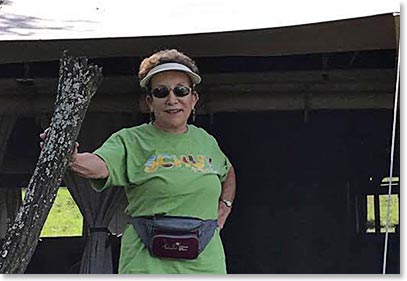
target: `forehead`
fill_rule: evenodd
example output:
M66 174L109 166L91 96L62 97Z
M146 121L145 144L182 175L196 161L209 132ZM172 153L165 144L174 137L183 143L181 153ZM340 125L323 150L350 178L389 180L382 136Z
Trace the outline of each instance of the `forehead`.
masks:
M162 84L167 85L167 84L171 85L173 84L175 85L180 83L183 84L187 84L191 83L190 80L189 76L185 73L180 71L166 71L155 74L151 79L151 85L157 85Z

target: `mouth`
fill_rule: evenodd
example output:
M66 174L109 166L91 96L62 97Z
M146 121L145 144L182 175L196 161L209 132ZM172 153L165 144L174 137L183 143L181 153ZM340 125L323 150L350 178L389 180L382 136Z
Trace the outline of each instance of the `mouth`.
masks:
M165 112L171 114L175 114L179 113L183 111L182 109L167 109L169 110L165 110Z

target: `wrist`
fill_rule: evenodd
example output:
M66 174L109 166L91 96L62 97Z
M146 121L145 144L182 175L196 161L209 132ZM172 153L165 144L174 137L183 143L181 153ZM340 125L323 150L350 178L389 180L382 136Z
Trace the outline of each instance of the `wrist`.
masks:
M233 202L234 201L230 200L220 198L219 200L221 203L222 204L228 208L232 208Z

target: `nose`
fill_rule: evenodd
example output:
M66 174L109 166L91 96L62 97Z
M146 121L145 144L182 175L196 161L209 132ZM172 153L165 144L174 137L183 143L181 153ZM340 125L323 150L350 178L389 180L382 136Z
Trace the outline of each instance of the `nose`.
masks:
M167 97L167 101L166 99L167 104L176 104L178 101L178 99L176 95L174 94L173 89L170 89L169 95Z

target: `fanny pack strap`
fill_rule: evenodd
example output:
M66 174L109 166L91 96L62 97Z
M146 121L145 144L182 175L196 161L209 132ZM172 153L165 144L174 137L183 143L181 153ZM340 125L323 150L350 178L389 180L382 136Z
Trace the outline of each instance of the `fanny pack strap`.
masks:
M152 233L152 229L151 225L147 225L146 220L146 219L139 217L134 217L128 216L131 226L132 224L136 232L142 241L146 246L148 248L150 248L151 240L149 233Z
M141 240L150 251L151 249L151 243L153 235L153 230L158 226L154 223L159 223L160 219L158 216L153 219L142 217L135 217L129 216L129 222L134 228ZM217 224L217 220L205 220L195 219L201 224L198 228L199 252L200 253L203 251L212 238L214 234L215 230L218 226ZM180 217L173 217L175 222L183 219ZM162 217L166 220L173 218L169 216ZM184 220L193 220L193 218L185 217Z

